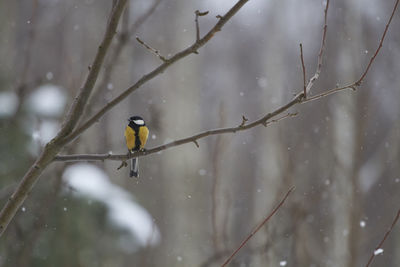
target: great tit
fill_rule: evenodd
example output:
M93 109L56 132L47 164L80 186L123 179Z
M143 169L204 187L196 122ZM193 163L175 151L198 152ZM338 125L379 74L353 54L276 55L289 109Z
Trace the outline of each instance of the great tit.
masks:
M144 119L138 116L133 116L128 119L129 123L125 129L125 134L126 144L129 151L132 152L143 150L148 138L149 131L145 124ZM131 160L130 173L130 177L138 177L138 158L132 158Z

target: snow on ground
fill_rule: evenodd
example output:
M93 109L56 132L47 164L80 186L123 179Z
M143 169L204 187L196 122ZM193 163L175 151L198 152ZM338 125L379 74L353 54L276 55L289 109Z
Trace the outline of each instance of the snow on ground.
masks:
M19 100L17 96L14 92L0 92L0 118L5 117L9 117L15 114L18 104Z
M130 193L117 185L110 182L107 176L102 170L95 166L90 164L75 164L67 168L63 175L64 181L70 186L75 189L78 196L92 198L105 204L108 209L108 217L111 222L120 227L130 232L140 246L145 247L149 245L155 246L159 243L161 238L160 233L151 216L145 209L133 200Z
M62 88L58 86L50 84L40 85L29 97L28 100L28 105L31 110L38 115L41 116L59 117L63 114L66 102L66 96Z

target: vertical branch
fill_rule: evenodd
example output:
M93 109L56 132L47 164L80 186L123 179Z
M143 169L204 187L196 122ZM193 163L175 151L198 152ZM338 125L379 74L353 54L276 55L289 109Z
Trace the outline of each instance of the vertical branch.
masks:
M303 53L303 48L301 42L300 44L300 57L302 66L303 78L303 86L304 94L304 98L306 98L306 93L307 95L306 88L306 71L304 62Z
M195 18L196 34L196 41L197 43L200 39L200 31L198 19L199 16L204 16L208 14L209 12L210 11L201 12L198 10L196 10L195 13Z
M218 228L218 218L217 214L219 214L218 209L219 205L218 200L218 191L220 183L220 177L219 166L221 154L223 152L222 143L222 136L218 136L216 140L216 145L215 143L212 159L213 165L213 171L212 192L211 190L212 198L212 212L211 216L212 222L213 242L215 251L220 251L220 241L221 235ZM225 115L225 111L223 103L221 102L219 111L220 117L220 126L224 125L226 120Z
M314 84L314 82L318 79L321 72L322 65L323 61L323 54L325 46L327 29L327 16L329 5L329 0L327 0L326 5L324 12L324 20L323 33L322 37L320 51L319 49L317 68L315 74L311 77L306 87L306 93L309 93L311 89Z

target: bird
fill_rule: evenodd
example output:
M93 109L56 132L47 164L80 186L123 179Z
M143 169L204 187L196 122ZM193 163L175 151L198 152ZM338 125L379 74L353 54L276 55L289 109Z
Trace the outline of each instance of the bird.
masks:
M139 116L133 116L128 119L129 122L125 129L125 134L126 143L129 153L139 151L143 151L148 138L149 131L147 127L143 118ZM131 158L130 177L138 177L139 173L138 168L139 167L138 162L138 157L134 158Z

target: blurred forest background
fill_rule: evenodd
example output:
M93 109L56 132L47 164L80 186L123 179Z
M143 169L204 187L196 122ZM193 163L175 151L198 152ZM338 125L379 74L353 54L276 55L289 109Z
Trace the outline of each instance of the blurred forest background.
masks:
M300 114L271 125L233 134L220 135L199 140L199 149L192 143L140 158L140 179L129 179L127 167L117 171L120 161L69 163L55 162L44 173L0 240L0 266L219 266L229 254L273 208L292 185L297 187L282 208L234 259L230 266L364 266L395 216L400 200L400 92L400 13L396 12L382 50L362 86L357 92L347 91L292 108ZM303 43L305 64L308 76L315 71L322 32L324 1L300 1L290 0L274 1L250 0L197 55L191 55L175 64L128 97L64 150L61 154L82 153L127 153L123 133L130 115L142 115L150 130L148 148L213 128L240 125L242 114L252 121L288 102L304 87L298 44ZM57 132L64 114L87 74L105 29L112 2L107 0L63 1L56 0L6 1L0 1L0 204L4 204L42 148ZM195 39L194 10L209 11L208 15L200 18L200 31L204 34L217 22L216 15L222 15L233 6L234 1L155 0L149 1L130 0L96 86L96 95L91 100L87 113L91 114L162 62L134 39L136 35L168 57L192 44ZM376 48L394 4L391 0L342 0L331 2L328 14L328 33L322 73L313 90L313 94L357 80ZM385 243L383 254L376 257L373 266L400 266L400 232L397 227ZM114 62L114 53L121 53Z

